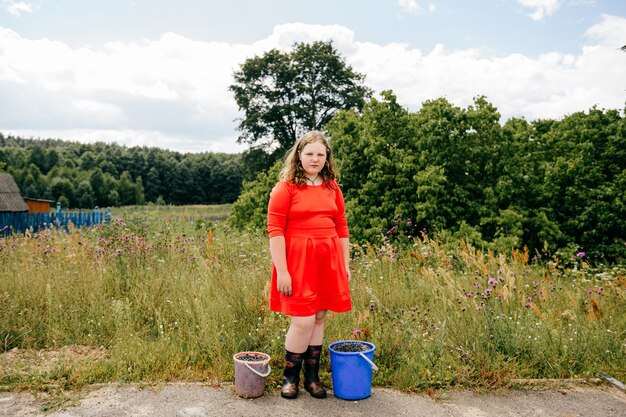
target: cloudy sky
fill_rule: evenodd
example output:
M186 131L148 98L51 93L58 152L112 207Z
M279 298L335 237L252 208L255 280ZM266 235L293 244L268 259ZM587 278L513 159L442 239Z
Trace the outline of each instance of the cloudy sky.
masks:
M106 141L131 146L155 146L183 152L238 152L246 148L236 143L238 108L228 88L234 71L247 58L274 48L289 50L295 41L330 40L353 68L366 75L366 83L376 92L391 88L404 106L415 112L425 100L444 97L456 105L466 107L476 95L483 95L498 108L504 118L556 118L592 107L624 109L626 102L626 54L618 49L626 43L626 0L330 0L304 1L282 0L116 0L98 1L72 0L0 0L0 132L38 138L58 138L85 142Z

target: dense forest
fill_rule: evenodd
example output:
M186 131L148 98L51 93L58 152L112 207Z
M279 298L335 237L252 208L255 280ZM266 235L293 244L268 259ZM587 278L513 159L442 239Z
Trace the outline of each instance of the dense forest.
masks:
M362 112L351 110L339 112L326 126L339 167L352 239L357 242L385 243L403 241L410 244L411 238L434 232L463 239L481 247L499 250L528 247L534 254L553 254L560 251L569 258L575 256L613 261L626 258L626 120L622 111L597 109L571 114L560 120L538 120L530 122L514 117L502 123L500 113L483 97L476 98L474 104L462 109L442 98L425 102L416 113L401 106L392 92L382 92L382 100L372 99ZM260 174L255 182L246 183L238 200L233 207L232 225L239 227L264 227L267 196L277 180L279 168L279 163L267 173Z
M241 169L241 155L213 153L185 154L156 148L130 147L102 143L86 144L51 139L36 140L5 136L0 133L0 167L12 174L25 197L60 201L65 208L88 208L160 202L170 204L185 204L208 203L212 204L231 203L235 201L240 192L242 182Z

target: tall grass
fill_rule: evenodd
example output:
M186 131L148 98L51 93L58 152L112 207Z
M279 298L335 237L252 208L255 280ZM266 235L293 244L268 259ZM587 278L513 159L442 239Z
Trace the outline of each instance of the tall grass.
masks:
M53 349L71 345L91 346L105 352L86 361L64 361L46 370L16 368L0 361L0 387L31 387L50 382L70 388L96 382L191 380L215 383L233 380L232 354L253 349L271 354L274 368L281 368L284 337L289 319L267 310L270 268L267 238L261 233L236 233L223 226L225 213L204 207L171 208L155 206L115 213L112 223L87 230L47 231L32 235L7 237L0 242L0 352L18 349ZM504 386L515 378L552 378L596 376L600 370L623 379L626 375L626 274L624 266L596 269L577 257L566 268L560 260L534 261L523 250L502 254L485 253L461 241L443 244L424 235L402 250L389 245L382 248L354 247L352 291L353 309L350 313L328 314L326 341L361 338L377 345L374 384L409 390L453 386ZM272 372L270 386L280 381L279 372ZM327 353L322 364L328 365Z

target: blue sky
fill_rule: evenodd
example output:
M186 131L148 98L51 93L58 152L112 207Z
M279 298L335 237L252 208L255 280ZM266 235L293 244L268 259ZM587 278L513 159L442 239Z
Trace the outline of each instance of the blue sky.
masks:
M475 95L484 95L501 111L504 120L510 117L556 118L594 106L623 109L626 101L626 54L617 50L626 43L626 2L618 0L447 0L319 0L313 3L288 0L245 0L217 1L113 0L98 2L71 0L44 0L28 1L0 0L0 132L35 137L54 137L89 142L100 140L128 145L156 146L186 152L218 151L235 152L245 148L236 144L236 119L240 114L228 89L233 70L247 58L273 48L288 49L296 41L332 40L349 64L366 75L366 83L377 92L392 88L404 106L417 111L424 100L445 97L458 106L468 106Z

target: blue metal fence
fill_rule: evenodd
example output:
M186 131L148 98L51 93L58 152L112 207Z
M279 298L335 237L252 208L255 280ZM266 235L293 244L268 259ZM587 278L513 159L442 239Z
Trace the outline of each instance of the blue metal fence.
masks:
M75 212L67 213L58 211L56 212L32 213L26 212L0 212L0 236L7 235L11 233L25 233L26 230L31 230L35 232L45 228L54 227L67 229L70 222L76 227L89 227L95 224L104 223L110 221L111 213L109 210L97 210L85 212Z

